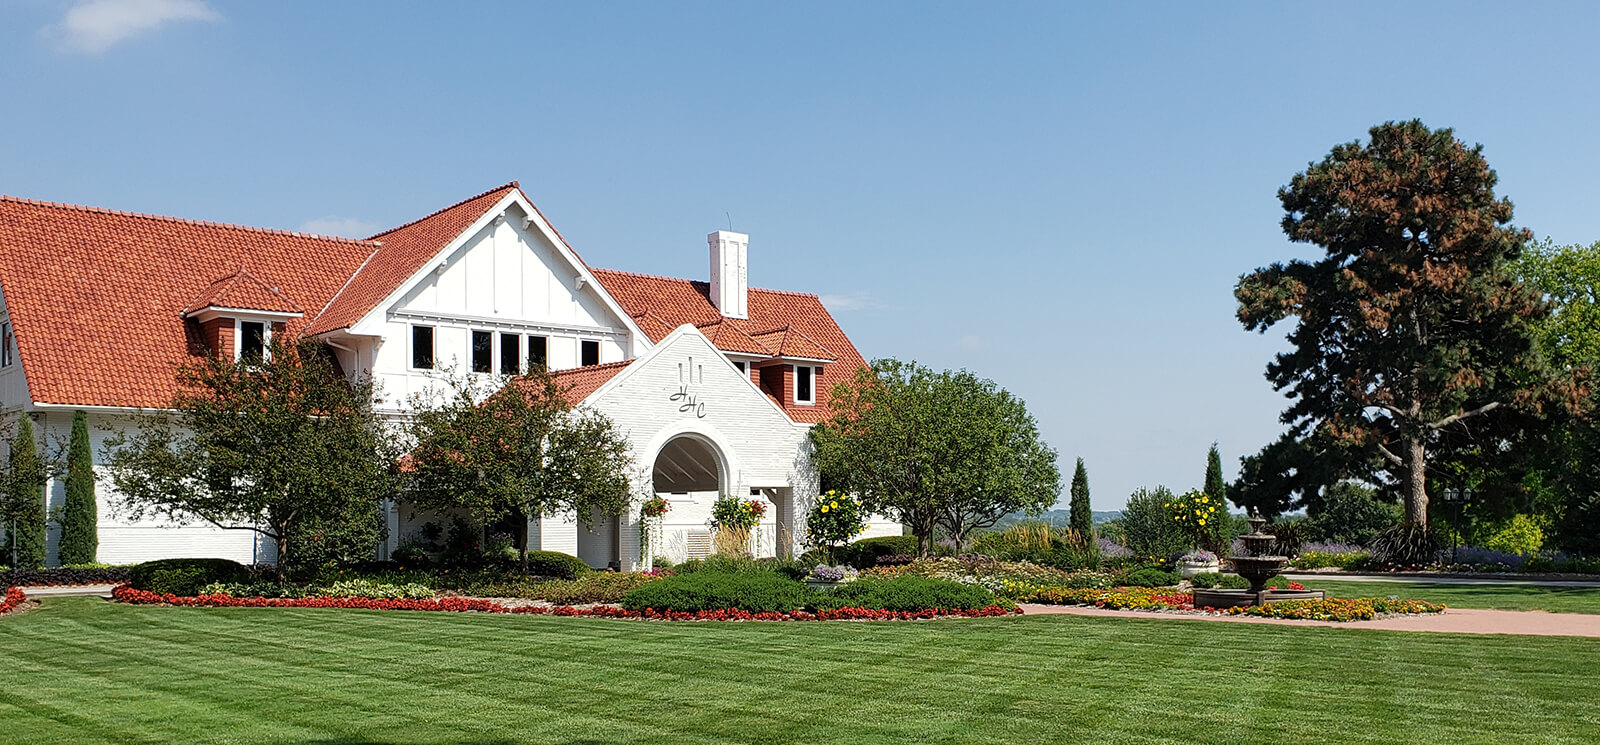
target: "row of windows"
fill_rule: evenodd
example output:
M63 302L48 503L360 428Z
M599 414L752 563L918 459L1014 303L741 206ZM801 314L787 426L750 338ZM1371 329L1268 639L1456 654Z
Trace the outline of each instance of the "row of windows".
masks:
M544 336L482 330L472 330L470 338L469 350L470 370L477 373L496 373L496 363L498 357L498 373L509 375L520 374L534 367L547 365L548 337ZM417 369L432 369L436 368L435 331L433 326L412 325L412 368ZM599 342L595 340L582 340L580 347L580 364L585 366L599 364ZM499 354L495 355L496 336L499 344Z

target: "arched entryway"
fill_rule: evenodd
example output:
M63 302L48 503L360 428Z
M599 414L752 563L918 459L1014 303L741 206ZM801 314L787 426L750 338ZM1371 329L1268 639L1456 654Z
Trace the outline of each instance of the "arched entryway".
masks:
M707 526L713 504L719 495L731 489L727 461L720 449L710 438L692 432L673 436L658 451L652 464L652 488L655 494L668 500L671 509L651 536L650 555L665 557L677 562L703 557L713 552L712 533Z

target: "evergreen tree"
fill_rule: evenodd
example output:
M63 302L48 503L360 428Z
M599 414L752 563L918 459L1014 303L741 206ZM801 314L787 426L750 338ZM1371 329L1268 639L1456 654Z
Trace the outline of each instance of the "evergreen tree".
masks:
M1226 485L1222 473L1220 453L1217 442L1213 442L1209 450L1202 492L1221 504L1226 496Z
M45 466L39 457L31 419L23 414L11 445L9 471L5 480L5 515L10 525L12 566L19 568L36 568L44 565L46 558Z
M1081 536L1087 537L1093 534L1093 521L1091 503L1085 464L1081 456L1077 461L1070 487L1070 527Z
M1422 528L1428 519L1428 476L1442 456L1476 447L1517 445L1496 429L1535 415L1564 394L1549 377L1534 347L1535 329L1550 313L1538 293L1520 284L1510 269L1532 233L1511 226L1512 204L1494 193L1497 180L1478 147L1465 146L1449 129L1431 130L1416 120L1372 127L1370 142L1341 144L1278 192L1286 214L1281 225L1291 240L1323 247L1322 258L1278 263L1241 277L1235 290L1241 323L1256 332L1291 319L1290 350L1277 356L1266 371L1270 382L1294 401L1280 418L1292 427L1380 457L1386 485L1401 497L1408 525Z
M59 518L60 538L58 553L59 562L64 565L93 563L96 559L98 546L95 477L86 414L82 410L75 412L69 445L64 504Z

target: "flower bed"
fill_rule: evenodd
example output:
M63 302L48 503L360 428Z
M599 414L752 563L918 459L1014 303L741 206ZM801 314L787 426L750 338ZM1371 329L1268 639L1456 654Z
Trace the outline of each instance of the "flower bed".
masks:
M1025 585L1014 583L1008 586L1005 594L1019 602L1061 605L1079 605L1110 609L1167 612L1184 611L1223 615L1241 615L1270 618L1333 621L1349 621L1370 620L1380 615L1406 615L1444 612L1446 606L1423 601L1373 598L1306 600L1283 601L1261 606L1236 607L1227 609L1195 608L1192 594L1165 588L1122 587L1108 590ZM1291 589L1305 589L1292 582Z
M1329 598L1320 600L1301 600L1287 601L1260 606L1236 607L1224 610L1225 614L1284 619L1296 619L1344 622L1349 621L1372 620L1380 614L1402 615L1439 613L1445 611L1447 606L1416 600L1391 600L1376 598L1339 599Z
M660 611L650 608L632 610L611 606L576 607L568 606L508 606L478 598L450 597L430 599L382 599L347 597L265 598L243 598L219 594L186 597L140 590L124 585L113 589L113 597L120 602L145 605L162 604L193 607L345 608L353 609L499 613L506 614L684 621L730 620L799 621L830 620L918 620L948 617L983 617L1004 616L1016 612L997 605L974 609L925 609L914 611L893 611L862 608L842 608L816 611L754 612L736 609L705 610L690 612Z
M23 590L19 587L12 586L8 588L5 593L3 599L0 599L0 616L12 610L26 601L26 596Z

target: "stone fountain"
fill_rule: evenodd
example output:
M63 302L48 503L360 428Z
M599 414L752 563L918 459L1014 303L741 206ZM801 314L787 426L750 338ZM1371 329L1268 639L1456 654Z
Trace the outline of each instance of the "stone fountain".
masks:
M1278 574L1289 564L1289 557L1274 554L1276 537L1261 530L1267 521L1253 512L1247 520L1252 529L1251 533L1238 537L1243 549L1242 555L1228 556L1236 573L1250 582L1249 589L1194 589L1195 608L1221 608L1258 605L1289 600L1322 599L1326 594L1320 590L1289 590L1269 589L1264 584Z

